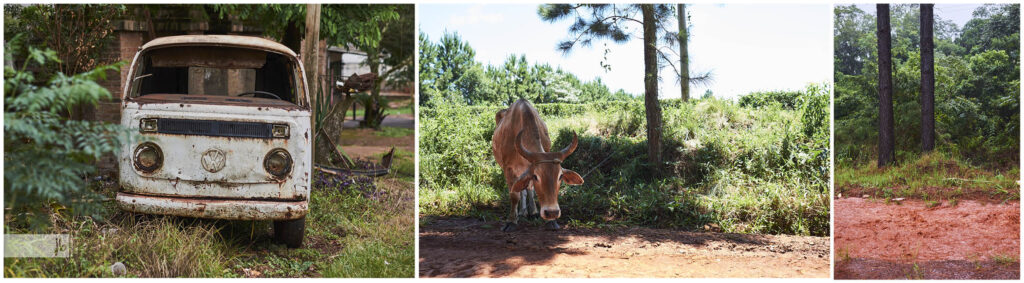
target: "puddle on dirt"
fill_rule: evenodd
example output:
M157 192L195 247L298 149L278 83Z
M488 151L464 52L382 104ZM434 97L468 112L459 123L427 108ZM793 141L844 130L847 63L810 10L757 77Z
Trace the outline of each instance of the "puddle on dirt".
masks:
M1007 274L1014 274L1013 278L1019 277L1019 263L1011 263L1012 268L996 263L996 259L1012 258L1019 261L1020 245L1020 202L994 203L965 200L952 207L948 201L930 208L923 201L911 200L887 204L882 200L854 198L841 198L834 201L834 226L836 261L836 277L851 278L905 278L910 277L937 278L1005 278ZM982 265L990 265L988 271L981 269Z

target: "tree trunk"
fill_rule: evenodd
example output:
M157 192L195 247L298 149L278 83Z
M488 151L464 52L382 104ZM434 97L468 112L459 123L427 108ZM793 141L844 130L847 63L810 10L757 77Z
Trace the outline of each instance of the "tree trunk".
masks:
M679 34L680 74L681 98L684 102L689 100L689 80L688 57L688 32L686 22L685 4L680 3L678 6L678 26Z
M307 81L307 88L314 93L311 93L314 103L318 103L315 100L319 98L319 91L321 87L319 83L319 58L318 49L319 45L320 13L320 4L307 4L305 24L305 35L303 39L301 55L303 61L305 74Z
M382 111L380 111L380 96L381 84L383 81L383 76L380 75L381 62L380 61L380 47L376 50L368 50L367 64L373 74L378 74L373 81L372 87L370 90L370 97L365 106L364 113L364 120L365 126L378 129L382 121Z
M301 46L303 31L299 30L298 24L294 21L289 21L282 36L281 43L293 51L297 53L301 53Z
M889 8L889 4L877 4L877 27L878 61L879 129L878 159L877 164L880 168L891 164L894 160L894 125L892 92L892 69L891 46L890 21Z
M318 54L320 26L320 4L307 4L305 24L305 34L302 45L304 49L301 53L306 75L308 85L307 88L311 90L320 90L318 66Z
M320 20L320 4L307 4L306 10L305 35L302 42L302 46L301 57L307 82L306 88L310 91L310 101L315 105L320 102L319 92L320 88L318 68L318 56ZM315 113L311 119L311 123L316 123L315 117L319 113ZM318 129L318 125L313 124L313 129ZM314 144L316 141L317 136L314 136ZM319 154L314 151L314 155ZM310 108L316 109L315 106Z
M921 126L922 152L929 152L933 150L935 145L935 127L934 104L934 86L935 88L933 25L934 20L933 13L933 8L934 4L920 4L920 10L921 62L921 106L922 124Z
M645 107L647 123L648 153L649 161L656 170L660 170L661 166L661 139L662 129L661 120L662 116L658 98L658 68L656 44L656 21L652 4L642 4L641 8L643 16L643 32L645 76L644 78L645 86Z

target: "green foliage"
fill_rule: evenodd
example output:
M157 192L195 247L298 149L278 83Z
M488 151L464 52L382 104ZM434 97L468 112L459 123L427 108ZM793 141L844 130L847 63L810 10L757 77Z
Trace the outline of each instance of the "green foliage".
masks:
M974 18L965 24L958 44L966 51L973 54L982 52L986 50L1001 50L1007 53L1013 61L1019 61L1019 34L1020 8L1019 4L1005 5L987 4L974 11Z
M568 19L574 23L569 27L570 39L559 43L558 48L565 53L577 46L590 46L594 40L607 39L619 44L627 42L636 35L631 30L634 24L642 24L645 19L641 15L642 5L649 5L653 8L654 24L659 34L651 43L663 40L667 43L672 44L678 40L679 36L674 32L668 32L675 17L675 5L667 4L543 4L538 6L537 13L542 20L549 22L555 22ZM661 56L663 60L668 56Z
M94 172L93 161L118 149L119 138L123 131L119 125L96 122L69 120L65 115L69 109L84 104L94 104L101 99L110 99L110 93L95 81L104 79L108 72L116 72L122 64L108 65L70 76L57 71L52 77L38 77L34 70L48 67L59 61L57 53L49 49L41 50L31 46L24 46L20 37L16 36L5 44L4 90L5 94L4 133L4 189L5 207L16 217L25 219L29 226L36 228L46 227L49 214L44 210L51 205L59 212L66 208L73 214L90 215L98 209L97 196L85 187L84 177ZM14 58L24 57L22 65L17 69L13 66Z
M797 91L758 91L740 97L738 101L739 105L745 107L766 107L767 105L776 104L782 108L792 110L796 108L801 103L797 99L801 97L801 93Z
M553 148L566 147L573 132L580 134L578 149L562 165L585 176L586 183L581 186L563 186L559 200L566 223L619 223L655 227L672 227L695 230L713 222L729 232L827 235L829 216L828 178L829 166L827 123L803 124L828 117L827 85L817 85L802 93L800 109L782 109L778 107L743 107L731 101L711 98L682 102L678 100L664 100L665 133L663 154L669 173L656 177L647 161L644 106L640 101L535 104L552 134ZM493 219L504 215L507 210L507 186L491 152L491 138L495 126L494 115L502 106L462 106L446 104L420 110L420 213L431 216L467 216ZM812 129L812 135L799 134L804 129Z
M807 87L804 95L801 96L801 121L803 125L803 132L806 137L818 142L822 142L814 145L821 148L828 148L827 140L829 139L830 126L829 103L831 97L830 84L812 84Z
M44 4L22 5L7 4L4 8L5 25L4 30L5 37L12 38L19 34L27 44L54 50L59 61L54 62L49 71L70 74L85 72L111 62L103 62L103 52L110 43L114 30L113 20L125 14L126 6L118 4Z
M961 30L951 21L935 18L935 78L936 150L947 152L976 166L1004 168L1019 164L1019 12L1018 3L980 6L973 17ZM869 163L876 158L878 102L875 18L851 5L835 7L835 140L837 161L841 166ZM919 11L916 5L892 5L893 57L893 97L896 140L897 162L912 162L920 151L920 88Z
M689 68L688 64L680 62L680 54L676 52L681 40L688 40L689 36L684 32L680 37L679 26L685 26L679 23L676 4L623 4L619 3L607 4L587 4L563 3L561 4L540 4L537 9L537 15L543 20L550 23L567 20L572 23L568 29L568 38L558 44L557 48L565 54L578 47L590 47L595 41L606 40L621 44L633 39L640 39L646 44L654 47L650 55L656 57L658 68L669 66L674 70L674 78L685 79L687 84L706 84L712 80L711 73L695 74L680 71L681 68ZM654 30L653 38L643 38L642 29L645 24L649 24ZM612 67L606 63L608 51L607 46L605 50L606 60L600 62L600 67L609 71ZM645 75L660 78L658 72ZM649 8L650 15L644 16L644 8ZM682 78L685 74L689 78Z
M427 106L449 103L472 105L508 105L518 99L523 98L539 103L584 103L598 101L629 100L634 97L622 90L612 93L599 78L585 82L568 72L545 64L530 64L525 55L510 55L502 65L494 66L485 66L475 60L475 52L468 42L463 41L456 33L445 33L437 43L431 41L424 33L420 33L420 69L419 73L420 87L420 105Z
M856 196L868 195L872 197L889 199L894 198L911 198L935 201L965 199L1002 200L1020 200L1017 182L1019 178L1019 168L1014 167L1007 170L982 170L956 157L951 153L933 152L911 159L906 157L905 162L884 168L879 168L869 163L836 167L835 187L838 194Z
M383 31L380 45L382 50L389 55L382 59L383 64L390 67L387 79L386 84L393 86L402 86L410 84L414 81L414 70L415 43L416 39L414 35L415 29L415 5L394 5L399 18L393 20Z
M395 21L400 18L396 5L349 4L341 5L325 4L321 6L320 25L320 38L327 40L327 45L340 46L351 44L362 46L379 46L385 33L380 29L379 24ZM304 34L305 28L306 4L217 4L211 6L213 12L220 18L227 18L232 17L239 20L255 22L263 28L266 35L279 39L287 37L286 33L296 31Z

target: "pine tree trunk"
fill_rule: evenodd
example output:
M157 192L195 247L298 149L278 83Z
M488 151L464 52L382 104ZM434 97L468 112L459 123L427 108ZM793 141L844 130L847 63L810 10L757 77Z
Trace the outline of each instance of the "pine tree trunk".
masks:
M661 143L662 127L661 120L662 116L658 98L658 65L656 51L656 22L653 5L649 4L642 4L641 8L643 16L643 32L645 76L644 78L645 86L645 107L647 123L648 153L649 161L656 170L660 170L661 166Z
M877 4L877 26L878 60L879 130L878 159L877 163L878 167L884 167L894 162L894 125L892 91L892 69L891 46L890 21L889 8L889 4Z
M935 126L934 103L934 89L935 85L934 60L933 21L934 23L933 8L934 4L920 4L920 20L921 24L920 28L921 44L921 108L922 122L921 126L922 152L929 152L933 150L935 145Z
M678 17L679 43L680 51L679 49L680 59L680 75L681 97L683 101L688 101L689 97L688 45L688 31L686 25L686 21L685 4L678 4Z

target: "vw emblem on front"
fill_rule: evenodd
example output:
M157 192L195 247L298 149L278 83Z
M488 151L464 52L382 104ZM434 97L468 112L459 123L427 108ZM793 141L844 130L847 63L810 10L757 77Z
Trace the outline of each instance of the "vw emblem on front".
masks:
M212 173L216 173L225 167L226 159L226 154L222 150L216 149L210 149L202 155L201 161L203 168Z

